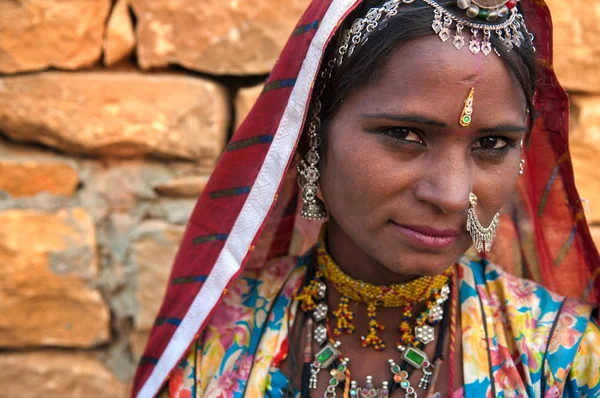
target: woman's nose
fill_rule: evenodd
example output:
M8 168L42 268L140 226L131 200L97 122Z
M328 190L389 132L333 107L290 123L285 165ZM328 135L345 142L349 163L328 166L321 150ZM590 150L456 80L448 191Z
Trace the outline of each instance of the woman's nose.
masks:
M469 194L472 188L471 173L470 166L466 160L458 161L454 160L444 161L441 159L423 170L423 174L417 181L415 188L414 194L417 200L430 203L441 211L446 214L455 214L467 211L469 206Z

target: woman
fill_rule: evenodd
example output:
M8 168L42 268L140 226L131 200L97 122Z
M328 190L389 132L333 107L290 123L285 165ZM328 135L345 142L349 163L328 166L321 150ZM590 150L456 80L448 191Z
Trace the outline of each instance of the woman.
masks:
M594 306L559 294L595 301L600 283L595 278L599 263L574 185L567 143L567 100L551 69L551 25L547 8L538 0L435 0L313 0L289 41L252 112L229 144L194 212L175 263L171 282L136 377L133 396L214 397L371 396L599 396L600 388L599 354L593 343L600 335L592 314ZM513 276L510 272L533 278L555 291ZM465 255L473 242L478 256Z

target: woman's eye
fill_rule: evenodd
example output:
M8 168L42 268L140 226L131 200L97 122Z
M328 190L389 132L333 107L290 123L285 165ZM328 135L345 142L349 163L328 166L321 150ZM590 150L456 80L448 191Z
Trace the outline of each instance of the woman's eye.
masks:
M403 141L409 141L411 142L424 143L415 129L399 127L394 128L389 128L384 130L384 133L395 139Z
M498 137L483 137L475 142L473 146L474 148L488 150L500 150L507 147L509 145L506 139Z

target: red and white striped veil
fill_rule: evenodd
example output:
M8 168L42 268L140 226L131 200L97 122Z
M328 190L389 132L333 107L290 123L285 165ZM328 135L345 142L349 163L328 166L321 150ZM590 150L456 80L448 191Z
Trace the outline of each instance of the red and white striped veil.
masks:
M271 258L290 254L293 228L298 225L299 201L295 167L297 160L296 149L301 138L314 84L328 44L346 17L360 4L362 0L313 0L295 28L253 108L224 151L192 214L175 260L164 299L136 373L132 397L154 397L211 318L228 287L245 268L260 268ZM597 277L600 267L598 252L593 244L574 182L568 143L568 100L552 69L552 26L548 9L543 0L521 0L521 6L530 31L534 33L540 72L535 101L536 121L526 148L526 168L518 183L513 199L503 211L501 224L490 258L510 271L536 280L558 293L595 301L600 291L600 281ZM319 223L303 224L316 239Z

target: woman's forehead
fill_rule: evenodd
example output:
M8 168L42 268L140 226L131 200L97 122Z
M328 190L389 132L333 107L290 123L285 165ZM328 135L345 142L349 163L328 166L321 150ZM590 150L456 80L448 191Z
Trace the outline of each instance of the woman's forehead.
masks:
M490 117L497 114L508 113L526 114L526 102L525 95L518 81L499 56L474 55L469 52L458 51L432 35L409 41L402 44L394 50L381 66L373 83L366 85L352 93L350 97L357 95L361 99L355 104L365 111L380 111L384 108L401 109L412 112L425 110L442 115L448 111L452 116L461 107L471 88L475 88L475 103L477 108L484 110Z

